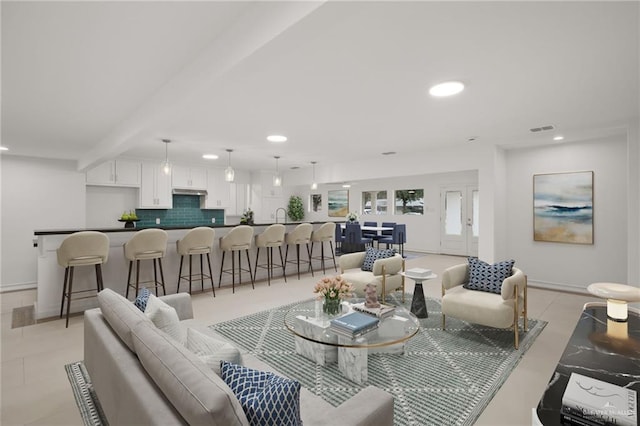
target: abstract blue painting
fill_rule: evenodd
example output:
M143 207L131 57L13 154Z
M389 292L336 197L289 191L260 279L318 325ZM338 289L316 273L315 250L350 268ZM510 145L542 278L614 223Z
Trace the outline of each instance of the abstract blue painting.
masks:
M593 171L545 174L534 175L533 183L534 203L534 241L541 241L584 244L593 244Z

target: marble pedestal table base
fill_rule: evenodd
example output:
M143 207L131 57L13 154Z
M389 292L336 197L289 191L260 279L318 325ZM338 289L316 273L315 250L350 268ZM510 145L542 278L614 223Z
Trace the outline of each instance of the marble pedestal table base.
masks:
M418 318L428 318L428 313L424 293L422 282L431 279L437 278L437 275L432 273L431 275L425 277L423 276L413 275L410 270L401 273L402 275L415 281L415 284L410 311Z
M405 346L404 342L392 345L378 346L370 346L369 341L371 337L379 337L383 335L387 335L391 336L398 335L398 330L403 327L402 320L392 323L386 323L386 327L380 328L354 339L338 336L338 363L339 369L344 376L357 383L362 384L368 382L368 355L372 353L381 353L404 354Z
M337 362L338 358L338 350L337 346L332 346L328 344L317 343L303 338L299 336L295 336L295 345L296 353L323 366L328 364ZM298 316L296 319L298 325L305 336L314 336L318 337L327 332L328 325L327 321L315 319L310 317ZM338 344L338 339L334 336L333 340Z
M325 335L325 341L330 333L334 346L330 342L326 344L313 342L299 336L295 336L295 343L296 353L323 366L337 362L339 369L344 376L357 383L362 384L368 381L368 353L387 353L404 354L404 343L377 347L368 347L368 334L375 335L396 335L403 326L402 321L397 321L382 329L378 329L355 339L333 335L328 331L329 321L299 315L296 319L301 331L307 336L319 338L320 335Z

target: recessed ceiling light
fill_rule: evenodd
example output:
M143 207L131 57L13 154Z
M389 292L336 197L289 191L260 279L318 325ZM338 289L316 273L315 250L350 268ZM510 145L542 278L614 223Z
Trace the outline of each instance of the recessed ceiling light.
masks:
M349 188L352 186L349 184L343 184L342 187L345 188Z
M8 151L9 149L9 148L2 146L0 146L0 151Z
M464 88L464 84L458 81L448 81L432 86L429 90L429 95L436 97L445 97L454 95L461 92Z
M204 154L202 157L202 158L212 160L218 159L219 157L218 155L212 154Z
M564 137L560 135L556 136L552 139L555 141L560 141L564 139Z
M287 141L287 137L282 135L269 135L267 138L268 141L273 142L283 142Z

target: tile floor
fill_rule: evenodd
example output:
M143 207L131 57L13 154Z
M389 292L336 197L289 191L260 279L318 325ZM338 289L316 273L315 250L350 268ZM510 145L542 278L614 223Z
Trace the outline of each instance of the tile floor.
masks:
M31 305L35 298L35 290L0 294L1 316L1 349L0 424L5 425L80 425L81 421L63 366L70 362L83 359L83 316L72 316L68 330L64 326L64 320L53 320L11 330L12 308ZM589 296L529 288L529 317L546 320L548 324L477 421L476 425L531 425L531 408L535 407L579 317L583 304L597 299ZM257 283L254 291L249 284L238 287L234 295L229 287L217 290L215 300L210 292L193 295L194 317L206 323L214 323L311 297L313 284L321 274L316 272L316 278L306 273L299 282L294 274L288 277L286 284L282 278L276 278L269 287L265 281ZM464 258L449 256L428 255L407 261L407 268L428 267L440 276L446 267L464 262ZM440 298L440 279L424 282L426 296ZM407 291L413 292L413 281L407 280Z

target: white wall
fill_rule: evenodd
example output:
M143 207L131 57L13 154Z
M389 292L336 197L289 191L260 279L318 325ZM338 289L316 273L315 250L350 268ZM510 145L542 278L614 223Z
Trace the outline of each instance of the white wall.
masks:
M387 191L389 210L387 214L375 215L362 215L360 221L390 222L403 223L407 225L407 242L404 249L410 250L436 253L440 252L440 187L446 185L477 185L478 181L477 171L428 174L379 179L370 179L360 180L349 189L349 210L362 214L362 191ZM329 217L327 204L328 198L328 191L345 189L340 185L319 185L317 190L311 191L308 185L291 188L290 192L302 197L305 208L305 220L314 221L336 220L343 221L345 217ZM394 191L402 189L424 189L424 215L395 215L392 210ZM311 211L310 198L311 193L322 195L322 210L318 212Z
M96 186L86 186L86 226L89 228L114 228L123 227L123 224L118 221L124 211L135 210L139 203L139 190L135 188Z
M34 230L81 228L85 228L85 174L76 172L76 161L48 160L2 155L1 179L2 203L0 208L2 216L1 241L2 247L2 266L0 290L17 289L35 285L36 280L37 250L33 246Z
M601 281L627 283L627 175L626 164L627 142L625 138L558 145L507 151L506 195L508 200L506 228L508 256L516 259L516 265L524 270L531 281L550 286L565 286L583 289L591 283ZM533 241L533 174L592 170L594 174L594 245L586 245Z

